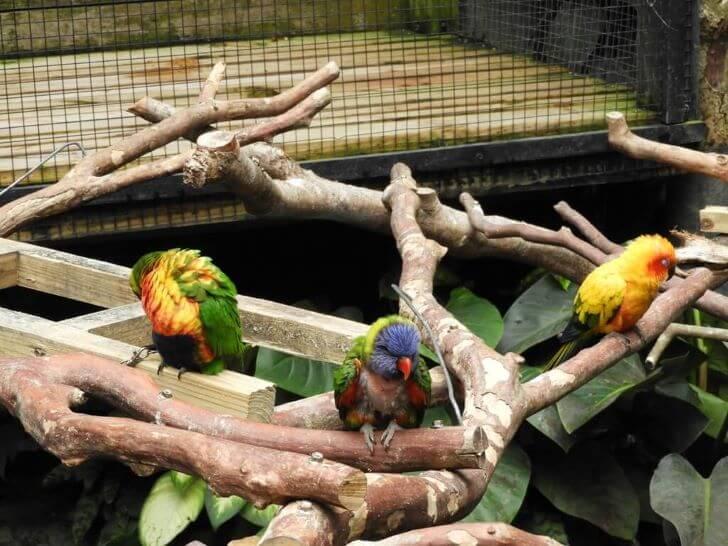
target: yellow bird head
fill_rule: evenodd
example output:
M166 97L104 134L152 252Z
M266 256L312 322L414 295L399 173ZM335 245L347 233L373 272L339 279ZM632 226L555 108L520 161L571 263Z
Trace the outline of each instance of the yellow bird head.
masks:
M649 276L661 283L674 274L677 261L675 250L672 244L665 238L659 235L642 235L633 240L627 247L623 255L625 259L633 263L637 263L642 264L645 268L644 274Z

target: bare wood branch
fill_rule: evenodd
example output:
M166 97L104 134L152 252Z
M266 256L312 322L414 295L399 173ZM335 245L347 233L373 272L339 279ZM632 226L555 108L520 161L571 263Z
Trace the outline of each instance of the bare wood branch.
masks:
M677 249L678 260L683 263L696 262L700 264L705 264L709 266L717 266L723 268L728 268L728 246L717 243L704 237L679 230L672 230L671 234L677 238L682 242L682 246Z
M713 177L724 182L728 182L728 156L722 154L708 153L668 144L652 141L638 136L631 132L624 116L621 112L609 112L606 116L608 128L608 138L611 146L628 156L633 158L650 160L669 165L687 172L698 173Z
M85 157L57 183L25 196L0 207L0 235L6 235L31 221L67 210L96 197L119 189L120 185L138 182L148 176L159 176L158 171L169 172L173 168L180 168L184 161L178 156L158 161L149 173L140 167L134 167L129 174L118 173L110 179L103 177L145 154L196 130L217 122L244 119L276 116L285 112L338 77L339 69L336 63L331 62L295 86L273 97L227 101L208 100L176 112L156 125L144 129L104 149Z
M219 62L215 64L203 86L198 97L198 104L209 100L213 100L216 95L222 80L223 79L226 66L224 62Z
M597 263L604 258L604 254L598 249L575 236L568 227L562 227L559 232L522 222L513 222L509 220L501 223L496 223L492 220L487 220L479 203L468 193L462 193L460 197L460 201L467 213L473 228L480 232L487 238L496 238L517 237L531 242L566 248L588 260L593 263Z
M641 349L651 340L656 338L681 313L698 299L707 289L713 280L713 273L706 269L701 268L695 270L681 283L670 288L656 299L634 329L624 334L609 334L592 347L583 350L554 369L540 375L523 385L528 401L530 415L554 403L567 394L582 385L626 356Z
M30 359L0 359L0 403L16 417L39 444L60 458L65 464L76 465L91 457L112 457L122 461L175 469L202 477L218 495L240 495L260 506L301 498L308 498L353 510L362 506L367 488L364 474L359 470L326 460L314 462L304 455L277 451L212 437L196 432L140 422L132 419L93 416L71 411L85 399L83 390L50 380L47 371L51 358ZM117 377L132 375L148 380L142 373L127 369L122 375L119 365L114 365ZM157 397L160 409L166 402L165 397Z
M585 217L573 208L565 201L561 201L554 206L554 210L559 214L564 221L578 229L587 240L594 246L606 255L616 255L621 253L624 249L620 245L610 240Z
M56 384L72 386L99 397L127 413L161 425L198 432L209 436L265 448L309 455L317 451L326 459L333 460L368 471L397 472L428 469L481 468L483 464L482 454L485 448L485 439L480 428L449 427L441 429L418 428L399 432L386 452L380 446L372 456L358 432L298 429L248 421L231 415L223 415L171 398L160 401L159 389L148 375L108 360L90 355L69 354L46 358L42 361L44 377Z
M355 541L350 543L351 546L407 546L416 544L420 546L452 546L457 545L480 546L561 546L560 543L549 537L528 533L503 523L459 523L449 525L420 529L397 535L378 541Z
M720 341L728 342L728 329L677 323L672 323L660 334L652 348L646 359L646 364L654 368L659 361L662 354L676 336L694 337L719 340Z
M346 515L334 508L325 506L305 500L285 505L272 520L258 542L258 546L277 546L332 546L344 544L347 538L346 526L341 524L343 519L349 519Z

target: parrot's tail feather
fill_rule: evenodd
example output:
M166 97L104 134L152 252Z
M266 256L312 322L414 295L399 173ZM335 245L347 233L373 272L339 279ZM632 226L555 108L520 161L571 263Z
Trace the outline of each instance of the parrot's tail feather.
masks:
M561 346L545 365L543 369L545 371L552 369L567 359L577 350L579 344L579 340L578 338L561 345Z
M557 335L557 338L560 343L565 344L570 342L576 340L585 333L585 328L576 321L572 320L567 325L562 332Z

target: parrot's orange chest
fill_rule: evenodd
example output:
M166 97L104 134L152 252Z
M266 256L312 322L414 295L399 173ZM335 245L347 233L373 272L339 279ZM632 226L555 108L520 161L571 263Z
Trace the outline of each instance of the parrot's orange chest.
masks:
M634 327L634 326L648 309L657 292L631 283L627 283L623 301L613 319L606 324L599 333L624 332Z

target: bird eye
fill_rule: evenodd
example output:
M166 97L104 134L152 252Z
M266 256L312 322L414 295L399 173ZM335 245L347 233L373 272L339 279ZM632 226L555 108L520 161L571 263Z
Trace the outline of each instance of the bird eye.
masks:
M661 265L666 268L669 268L670 266L670 260L667 258L663 258L661 261Z

